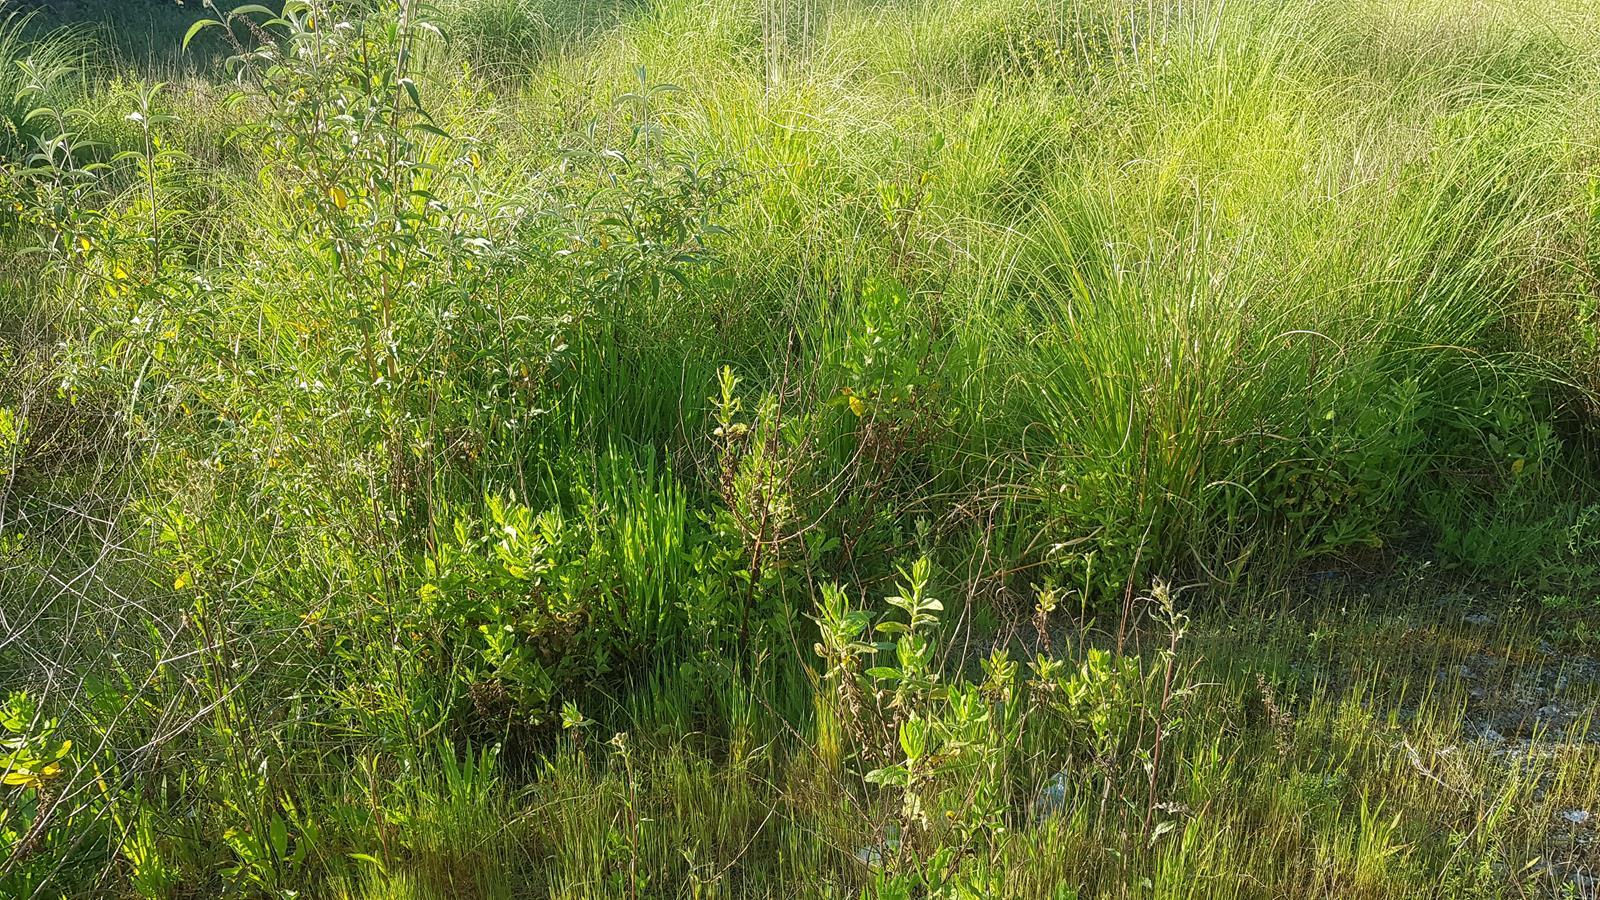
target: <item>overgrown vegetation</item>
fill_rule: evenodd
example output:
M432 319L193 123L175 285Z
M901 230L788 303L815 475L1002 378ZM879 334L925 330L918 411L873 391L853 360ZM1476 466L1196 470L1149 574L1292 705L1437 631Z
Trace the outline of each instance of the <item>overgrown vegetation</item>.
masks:
M1556 0L1143 3L1130 0L288 0L270 7L181 4L120 21L92 3L31 14L0 3L0 516L0 893L7 896L628 897L1587 897L1600 885L1596 600L1600 593L1600 494L1594 481L1600 356L1600 11Z

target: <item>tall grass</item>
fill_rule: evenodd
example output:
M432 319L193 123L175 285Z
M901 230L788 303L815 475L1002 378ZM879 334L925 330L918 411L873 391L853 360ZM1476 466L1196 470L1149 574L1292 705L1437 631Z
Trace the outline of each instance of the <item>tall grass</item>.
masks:
M1047 3L1040 0L661 0L650 3L290 3L276 22L253 10L197 34L236 59L201 58L176 86L77 62L86 38L0 28L0 106L19 148L0 163L0 272L0 683L4 683L0 887L14 894L437 896L1508 896L1581 880L1586 863L1551 822L1595 802L1587 721L1539 710L1528 738L1549 752L1537 777L1462 731L1484 698L1448 673L1505 649L1440 627L1410 573L1446 568L1577 613L1560 639L1581 645L1596 578L1595 454L1598 14L1558 2ZM1355 579L1395 592L1351 615L1260 620L1305 579ZM1507 637L1537 679L1541 631Z

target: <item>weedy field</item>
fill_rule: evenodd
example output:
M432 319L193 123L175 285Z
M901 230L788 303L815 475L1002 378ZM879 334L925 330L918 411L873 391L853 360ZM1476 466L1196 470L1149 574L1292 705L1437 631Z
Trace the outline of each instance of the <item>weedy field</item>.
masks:
M289 0L268 3L0 0L0 894L6 897L651 898L1596 898L1600 889L1600 5L1569 0Z

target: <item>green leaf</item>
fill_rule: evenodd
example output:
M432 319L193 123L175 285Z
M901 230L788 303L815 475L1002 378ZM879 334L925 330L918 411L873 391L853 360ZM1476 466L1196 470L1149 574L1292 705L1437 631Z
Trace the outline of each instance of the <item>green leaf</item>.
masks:
M904 786L909 782L909 773L905 767L898 765L890 766L870 771L864 777L867 782L886 785L893 785Z
M287 824L281 816L274 815L269 823L269 836L272 848L279 857L286 856L288 849L288 837Z
M899 742L908 759L915 760L921 758L926 750L927 724L920 719L912 718L901 724L899 731Z
M186 51L190 43L199 32L208 27L220 25L221 23L215 19L205 18L196 21L187 31L184 36L182 42L182 49Z
M363 853L349 853L348 857L353 860L366 863L375 867L381 872L386 873L386 868L381 860L369 854Z

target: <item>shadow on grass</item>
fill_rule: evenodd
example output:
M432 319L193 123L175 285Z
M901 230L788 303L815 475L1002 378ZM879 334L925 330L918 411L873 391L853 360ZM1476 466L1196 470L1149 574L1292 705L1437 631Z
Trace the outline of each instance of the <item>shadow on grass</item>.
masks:
M649 10L649 0L461 0L441 7L439 17L456 45L479 70L493 80L513 80L534 70L544 59L591 42L614 27ZM227 56L227 45L214 31L201 32L185 52L182 37L197 20L219 17L200 0L0 0L0 11L36 11L34 27L43 30L66 26L82 28L94 36L107 53L103 63L134 68L147 77L160 78L211 71ZM245 0L215 0L216 9L227 10L243 4ZM262 5L277 9L282 0L273 0Z
M549 58L584 47L618 26L648 12L650 0L460 0L442 16L456 46L480 73L495 81L513 81L528 74Z
M46 30L64 26L81 29L95 38L105 56L95 61L105 65L134 68L144 75L160 78L207 70L222 58L224 47L220 38L201 34L186 53L182 47L183 36L195 21L215 15L198 0L21 0L9 4L19 10L38 12L32 24L35 29ZM219 5L225 8L235 4L224 2ZM0 1L0 9L8 5Z

